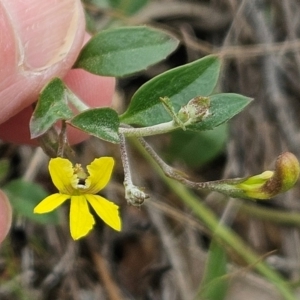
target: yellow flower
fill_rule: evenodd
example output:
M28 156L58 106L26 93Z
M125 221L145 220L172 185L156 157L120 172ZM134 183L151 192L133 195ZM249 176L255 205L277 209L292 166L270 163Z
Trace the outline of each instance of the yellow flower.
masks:
M96 194L106 186L110 179L114 163L113 157L103 157L94 160L91 164L87 166L88 175L87 177L80 165L73 166L71 162L67 159L61 158L55 158L50 160L49 165L49 170L53 183L60 192L49 196L44 199L35 207L34 212L40 214L49 212L53 210L69 199L71 200L70 215L70 230L72 238L76 240L86 235L92 229L95 222L93 215L90 213L88 204L90 204L101 219L108 225L117 231L121 231L121 221L119 215L118 206L104 198Z

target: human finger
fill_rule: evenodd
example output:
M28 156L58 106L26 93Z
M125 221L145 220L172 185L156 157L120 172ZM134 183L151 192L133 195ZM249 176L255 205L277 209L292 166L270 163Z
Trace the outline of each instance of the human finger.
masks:
M52 0L26 0L28 1L14 0L6 1L2 0L0 3L0 26L1 38L5 43L5 47L0 46L1 67L0 78L0 101L1 105L0 116L0 123L4 122L24 109L36 100L41 89L53 76L64 76L74 63L82 45L85 31L85 23L83 10L80 0L66 0L62 1Z

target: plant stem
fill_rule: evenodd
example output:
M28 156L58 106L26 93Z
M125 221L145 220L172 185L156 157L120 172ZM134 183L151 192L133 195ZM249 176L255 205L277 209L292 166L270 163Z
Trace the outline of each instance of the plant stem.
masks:
M121 158L123 166L124 172L124 180L125 194L125 198L129 204L130 204L134 206L139 206L144 203L145 199L149 198L148 194L145 193L142 188L140 188L134 185L132 181L130 166L126 147L126 142L123 134L119 134L120 142L120 148Z
M134 137L151 136L170 132L174 130L179 128L181 126L177 125L173 120L171 121L151 126L145 127L135 128L130 126L126 124L122 124L119 128L119 133L122 134L127 137ZM70 92L68 94L68 99L71 104L80 112L82 112L88 109L90 109L91 108L84 103L74 94ZM124 126L126 127L122 127L122 125Z
M164 175L168 177L176 180L180 182L188 187L199 189L206 189L209 187L207 182L199 182L195 183L191 181L186 179L188 176L181 171L174 168L165 163L161 158L155 151L145 140L144 138L138 137L137 139L139 142L144 148L164 173Z
M167 133L174 130L179 128L180 126L174 122L174 120L171 121L151 126L146 127L136 128L130 126L126 124L122 124L119 128L119 133L122 134L127 137L136 137L149 136ZM86 110L92 108L87 105L79 98L73 93L69 91L68 92L68 101L80 112L82 112Z
M71 91L67 91L68 101L72 103L75 108L80 112L82 112L88 109L90 109L91 108L87 105L79 98L72 92Z
M268 265L261 261L261 258L252 250L243 241L236 233L229 228L219 223L218 219L212 211L191 192L184 186L175 181L165 177L163 172L150 155L136 140L132 139L132 143L152 166L156 172L169 188L178 195L183 202L192 209L194 213L208 228L213 234L229 247L233 249L244 261L251 265L260 273L273 283L278 290L286 300L296 300L286 281L275 271L271 269Z
M120 150L121 158L123 166L124 172L124 185L132 185L131 171L130 168L128 156L126 148L125 139L123 134L119 134L120 142Z
M136 128L130 127L121 127L119 128L119 132L123 134L127 137L136 137L149 136L167 133L176 129L179 128L179 125L176 125L174 121L171 121L163 123L147 127Z

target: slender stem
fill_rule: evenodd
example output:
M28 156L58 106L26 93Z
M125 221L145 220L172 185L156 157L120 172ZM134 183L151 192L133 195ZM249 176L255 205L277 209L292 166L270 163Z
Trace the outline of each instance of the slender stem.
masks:
M135 140L133 140L133 144L147 160L151 165L159 176L171 190L177 194L185 204L191 208L196 216L214 233L215 237L219 238L223 243L235 251L246 262L251 265L271 282L274 284L274 285L286 300L296 300L286 281L282 277L282 276L272 269L266 264L262 262L260 257L252 250L244 242L236 233L226 226L220 224L214 213L192 193L184 186L179 184L176 182L165 177L163 172L145 149Z
M124 135L120 133L119 135L120 141L120 150L121 158L123 166L124 172L124 185L132 185L132 180L131 173L128 156L126 148L126 144L125 140Z
M145 200L149 198L149 195L144 192L142 188L138 187L133 184L131 174L129 162L127 153L126 146L125 138L123 134L119 134L120 140L120 146L121 158L123 166L124 172L124 180L125 194L125 198L129 204L136 206L139 206L144 203Z
M193 182L185 178L188 176L181 171L180 171L172 167L165 163L155 151L145 140L145 139L139 137L137 139L144 148L155 161L167 177L174 179L178 181L191 188L202 189L206 189L210 187L208 183L206 182Z
M136 137L149 136L167 133L174 130L179 128L181 124L175 124L177 123L173 120L171 121L151 126L138 128L134 128L125 124L119 128L119 133L122 134L127 137ZM90 109L91 108L87 105L79 98L73 93L71 91L67 91L68 95L68 101L80 112L82 112L88 109Z
M80 112L82 112L88 109L90 109L91 108L87 105L79 98L72 92L68 91L68 101L72 103L75 108Z
M59 138L59 144L57 152L57 155L61 157L64 157L65 147L68 143L67 134L67 128L66 121L64 120L62 120L61 133L60 131Z
M174 168L173 168L165 163L161 158L147 142L143 138L139 137L140 138L137 138L140 143L144 148L151 156L161 168L165 174L166 176L170 177L170 175L174 172Z
M127 137L134 137L149 136L167 133L176 129L180 127L180 125L175 123L172 119L172 121L167 122L151 126L138 128L134 128L125 124L119 128L119 133L122 134ZM73 93L69 91L68 92L68 99L79 112L82 112L90 108L89 106L82 102L83 101L79 98Z
M163 123L147 127L136 128L130 127L121 127L119 128L119 132L123 134L127 137L136 137L149 136L167 133L176 129L180 127L174 123L176 122L172 121L171 121Z

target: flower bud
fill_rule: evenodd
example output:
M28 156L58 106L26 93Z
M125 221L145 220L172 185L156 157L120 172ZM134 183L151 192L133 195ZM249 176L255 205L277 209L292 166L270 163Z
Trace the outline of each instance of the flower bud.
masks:
M131 185L125 185L125 199L126 199L128 204L130 204L134 206L141 206L144 202L145 200L149 198L149 195L145 193L142 189L136 186L129 184Z
M299 162L295 155L289 152L283 152L277 159L275 167L274 175L261 187L261 192L265 195L269 197L265 199L271 198L279 193L282 193L287 191L293 187L298 180L300 171Z
M269 199L277 195L277 194L285 192L292 188L298 180L300 171L299 162L295 155L289 152L283 153L277 158L274 171L266 171L257 175L244 178L223 180L209 183L209 189L223 193L232 197L246 198L251 199Z
M203 97L199 96L192 99L184 106L180 109L177 115L178 119L185 125L196 123L201 121L209 115L210 99L209 97Z

